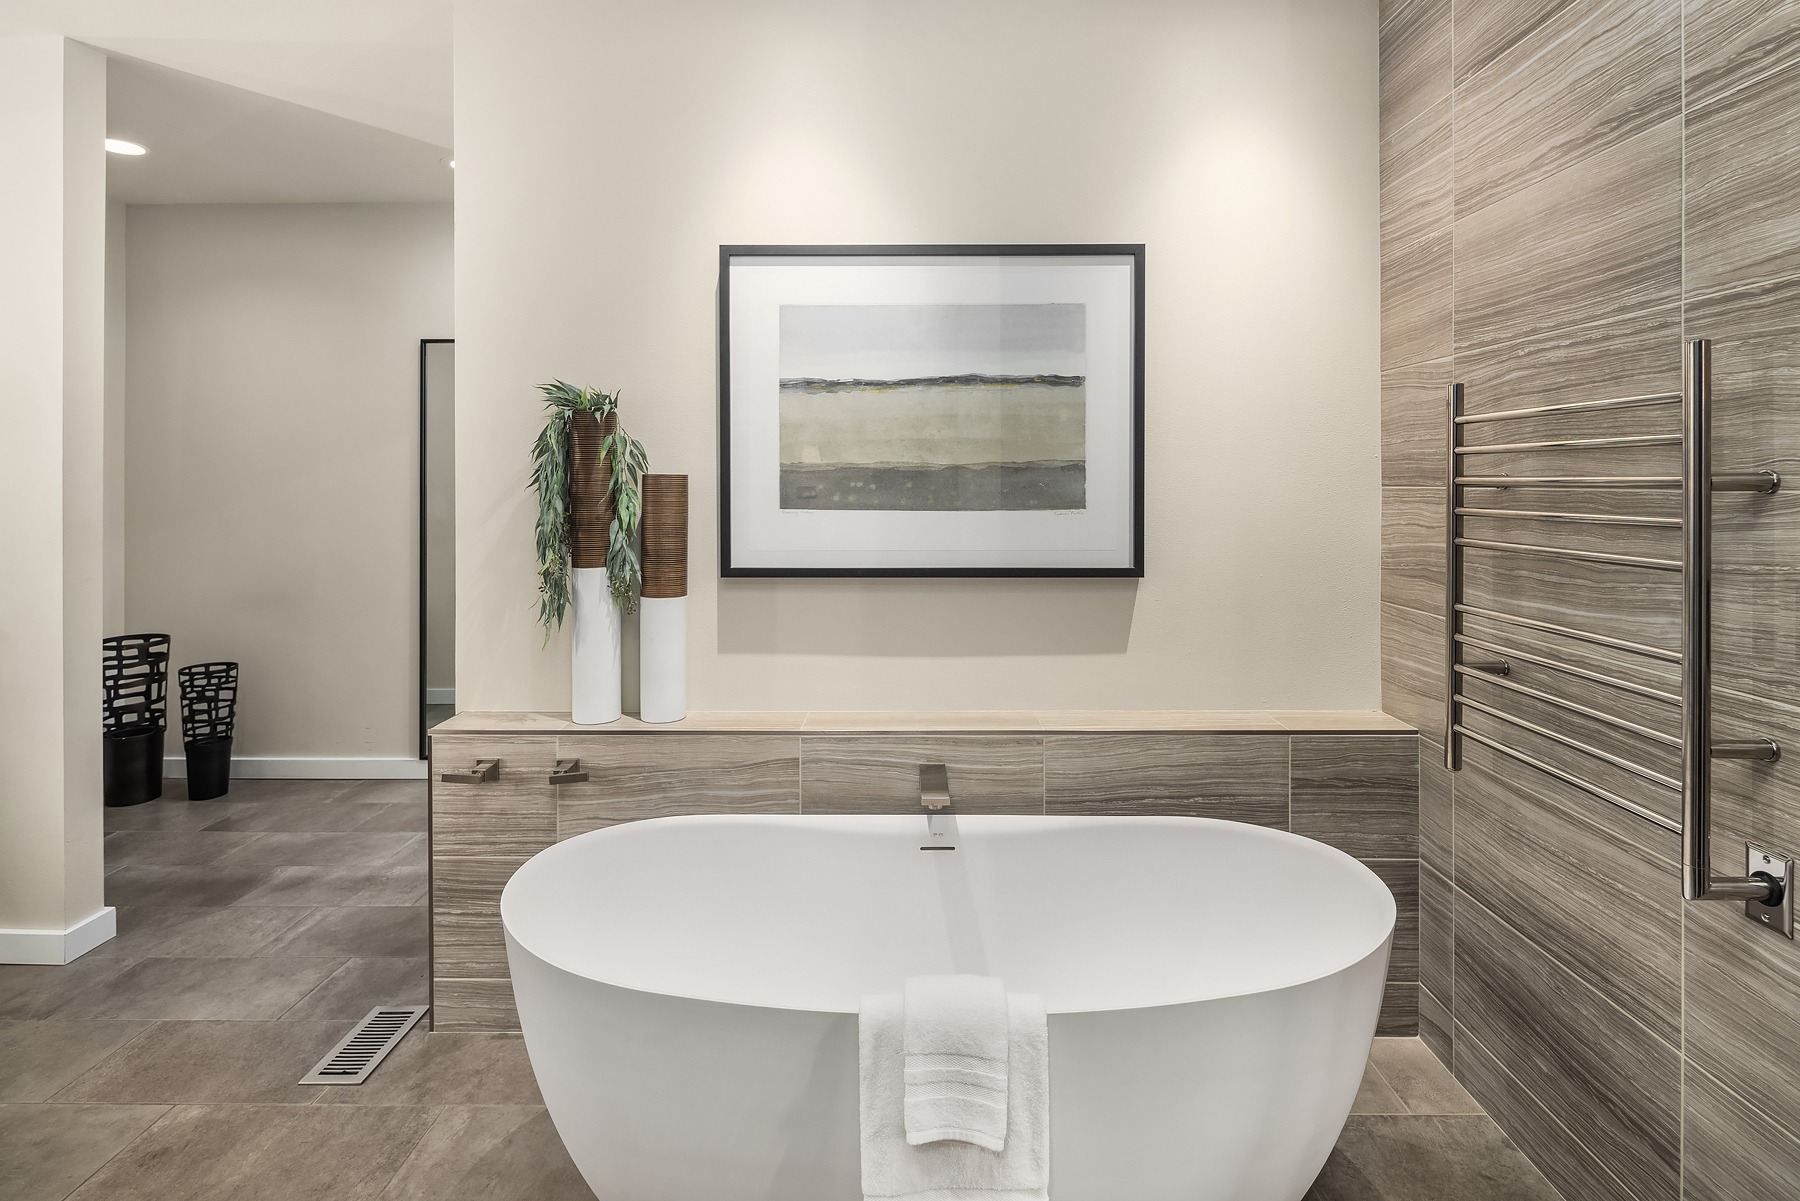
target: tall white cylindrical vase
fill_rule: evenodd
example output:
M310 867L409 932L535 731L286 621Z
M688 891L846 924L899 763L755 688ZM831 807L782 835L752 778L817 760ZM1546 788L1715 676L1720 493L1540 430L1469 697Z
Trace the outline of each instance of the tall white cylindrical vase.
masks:
M572 657L572 722L582 725L597 725L613 722L622 715L622 616L610 590L607 568L571 568L571 596L573 612Z
M686 664L686 619L687 597L645 598L640 601L639 620L640 656L640 707L642 720L651 723L677 722L687 715Z

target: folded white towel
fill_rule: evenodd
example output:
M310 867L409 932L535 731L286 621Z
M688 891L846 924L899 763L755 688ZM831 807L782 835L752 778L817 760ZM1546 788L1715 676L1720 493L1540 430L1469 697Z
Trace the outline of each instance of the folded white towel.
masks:
M860 1104L862 1181L866 1201L1048 1201L1049 1157L1049 1064L1046 1014L1040 997L1016 994L1007 998L1008 1051L1006 1059L1008 1095L1005 1150L995 1151L963 1141L942 1141L914 1146L907 1141L905 1126L905 1004L901 994L863 997L859 1027Z
M998 978L969 975L938 975L907 978L904 993L904 1117L907 1143L916 1145L949 1140L967 1142L995 1151L1004 1150L1007 1122L1008 1005L1004 986Z

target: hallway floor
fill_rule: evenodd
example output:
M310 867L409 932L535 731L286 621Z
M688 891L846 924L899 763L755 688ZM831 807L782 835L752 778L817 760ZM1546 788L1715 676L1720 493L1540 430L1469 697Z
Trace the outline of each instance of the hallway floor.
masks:
M0 1195L11 1201L216 1201L250 1198L590 1201L545 1112L517 1036L411 1033L362 1087L300 1087L295 1082L375 1004L417 1004L426 1001L426 803L424 782L235 781L227 799L189 803L176 779L160 801L107 812L107 900L119 909L119 937L67 967L0 966ZM1381 1039L1346 1131L1307 1201L1556 1201L1556 1194L1423 1045L1412 1039Z

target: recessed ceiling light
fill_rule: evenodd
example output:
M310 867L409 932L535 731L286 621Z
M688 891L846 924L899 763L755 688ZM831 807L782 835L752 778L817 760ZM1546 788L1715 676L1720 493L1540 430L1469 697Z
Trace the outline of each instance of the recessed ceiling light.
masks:
M449 167L453 169L457 166L454 158L447 160Z
M141 145L125 140L113 138L105 138L105 151L112 153L131 156L137 156L146 154L146 148Z

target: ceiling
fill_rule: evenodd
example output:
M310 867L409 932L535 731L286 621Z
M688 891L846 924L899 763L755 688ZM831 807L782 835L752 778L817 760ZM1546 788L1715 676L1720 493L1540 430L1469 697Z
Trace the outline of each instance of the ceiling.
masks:
M149 152L142 156L108 155L108 197L130 203L450 202L453 194L448 148L318 110L151 63L114 56L107 66L108 135L143 144Z
M439 146L451 144L451 0L0 0L0 35L55 32L111 52L168 67Z

